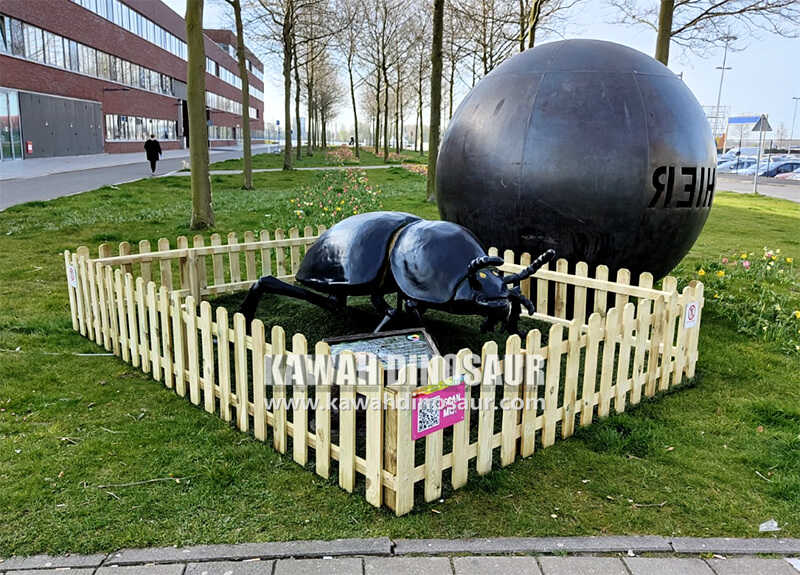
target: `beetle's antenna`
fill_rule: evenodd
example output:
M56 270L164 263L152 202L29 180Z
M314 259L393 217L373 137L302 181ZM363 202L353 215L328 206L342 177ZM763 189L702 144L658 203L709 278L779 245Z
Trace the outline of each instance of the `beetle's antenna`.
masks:
M514 284L526 279L535 273L540 268L555 257L555 250L549 249L535 259L531 264L519 273L503 277L503 283L508 284Z
M487 256L481 256L474 259L468 264L467 275L471 277L480 269L492 266L498 266L503 264L504 260L497 256Z

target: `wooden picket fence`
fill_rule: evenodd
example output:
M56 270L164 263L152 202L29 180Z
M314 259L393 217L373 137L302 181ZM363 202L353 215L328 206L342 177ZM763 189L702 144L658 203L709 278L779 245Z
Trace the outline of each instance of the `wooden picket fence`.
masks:
M471 459L479 476L553 444L557 437L568 438L576 428L635 404L695 376L704 285L693 281L679 293L675 278L667 276L656 290L651 274L642 274L634 284L627 270L620 270L612 282L605 266L598 266L592 276L586 263L578 262L571 274L565 259L542 269L521 286L537 307L533 318L551 324L546 334L534 328L523 341L514 334L505 341L504 357L531 356L544 360L545 370L523 368L520 384L503 377L498 345L490 340L481 348L479 364L471 350L461 350L453 364L434 356L419 382L417 370L407 369L398 383L386 386L382 369L361 373L357 386L347 385L335 374L314 374L316 386L285 385L281 377L265 369L265 356L293 359L306 355L310 347L303 334L295 334L288 349L284 330L276 325L267 340L264 324L256 318L249 327L240 313L230 318L224 306L214 308L204 297L246 290L259 276L270 274L292 282L304 253L325 228L303 230L245 233L241 243L236 235L191 238L179 237L174 246L164 237L153 252L148 241L141 241L135 254L127 242L120 243L117 256L103 243L94 259L86 246L64 253L73 328L190 401L266 443L269 434L274 447L326 479L336 472L339 486L352 493L363 479L365 497L374 506L386 505L399 516L413 509L417 490L426 502L440 498L446 480L455 490L468 483ZM478 401L462 422L416 441L412 440L411 393L418 384L436 383L453 372L467 377L467 394ZM505 252L502 272L516 273L530 262L530 255ZM365 397L363 412L329 409L331 393L343 404ZM327 343L317 341L312 350L318 357L331 354ZM697 312L687 320L688 306Z

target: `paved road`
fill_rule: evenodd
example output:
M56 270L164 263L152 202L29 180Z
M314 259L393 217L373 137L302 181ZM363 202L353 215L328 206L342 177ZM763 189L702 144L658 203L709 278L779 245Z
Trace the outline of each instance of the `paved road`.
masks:
M759 177L758 193L764 195L772 197L780 198L800 203L800 181L793 181ZM753 192L753 176L744 176L728 174L718 174L717 190L731 191L737 193L749 194Z
M798 551L800 540L768 538L752 539L709 539L679 538L671 540L650 536L612 537L513 538L449 540L390 540L386 538L252 543L235 545L204 545L182 548L125 549L111 554L17 557L0 562L0 571L10 575L62 575L66 573L78 575L464 575L494 575L512 573L521 575L800 575L800 560L777 556ZM771 554L772 558L759 557L765 553Z
M85 156L72 158L58 158L13 162L14 166L0 165L0 211L17 204L39 200L48 200L96 189L106 185L112 185L151 177L149 166L141 153L135 162L131 160L130 154L120 154L116 164L113 155L103 154L96 157ZM184 161L188 161L188 150L166 154L158 164L156 175L164 175L182 168ZM210 156L212 163L241 157L241 149L233 149L222 151L212 149ZM266 151L266 146L254 146L254 153Z

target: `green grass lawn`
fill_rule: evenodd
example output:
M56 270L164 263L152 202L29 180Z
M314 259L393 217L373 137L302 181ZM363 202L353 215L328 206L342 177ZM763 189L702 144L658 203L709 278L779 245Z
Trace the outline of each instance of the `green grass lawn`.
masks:
M782 536L800 537L800 372L798 359L775 343L744 335L708 301L703 321L696 381L581 431L577 436L483 477L472 476L465 489L445 490L443 502L420 504L408 515L397 519L389 510L372 508L360 494L349 494L192 405L71 330L61 251L85 244L94 251L100 242L151 240L190 233L188 179L175 177L128 184L46 202L35 202L0 212L0 543L0 557L12 554L108 551L121 547L387 535L391 537L466 537L611 534L758 536L758 524L773 517L783 526ZM702 236L679 269L684 278L693 277L700 263L740 251L761 253L763 247L781 248L784 255L800 258L800 205L768 198L719 193ZM213 177L218 232L285 227L295 221L290 199L319 175L307 172L256 174L254 192L239 190L239 176ZM360 319L341 321L304 304L267 298L258 316L313 337L363 328ZM424 178L399 168L368 172L369 183L381 189L384 207L437 218L436 207L424 201ZM478 322L432 314L429 326L444 348L481 344ZM796 272L785 290L791 304L800 309L800 289ZM161 478L174 479L132 486L118 485ZM218 302L236 305L238 295Z
M376 156L372 147L360 148L360 157L344 164L350 166L367 166L406 163L427 163L427 153L423 154L409 150L403 150L399 155L392 152L388 162L384 162L382 152ZM307 155L307 149L304 145L300 160L294 155L293 167L322 167L343 165L335 157L329 156L327 152L322 150L315 150L312 156ZM277 154L257 154L253 156L253 169L283 168L283 153ZM242 159L232 159L211 164L210 168L214 170L242 170Z

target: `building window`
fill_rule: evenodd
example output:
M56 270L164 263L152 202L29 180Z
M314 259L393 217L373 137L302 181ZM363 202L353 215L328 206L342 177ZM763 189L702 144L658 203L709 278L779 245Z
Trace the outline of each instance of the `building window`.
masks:
M44 62L44 47L42 30L29 25L24 25L24 55L29 59L39 62Z
M65 67L64 49L62 37L48 32L44 32L45 54L45 59L48 64L62 68Z
M107 141L143 141L153 134L160 140L177 140L177 122L172 120L157 119L135 116L128 116L112 114L106 114L105 119L106 124L105 131L105 137Z

